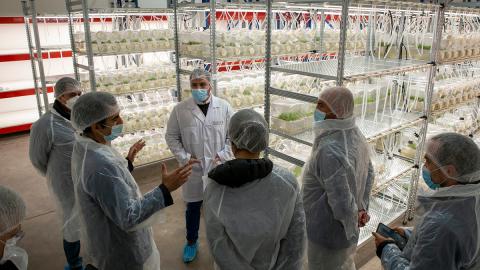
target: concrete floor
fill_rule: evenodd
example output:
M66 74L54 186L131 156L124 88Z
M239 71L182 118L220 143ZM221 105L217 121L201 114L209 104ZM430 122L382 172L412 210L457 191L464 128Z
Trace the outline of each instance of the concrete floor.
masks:
M5 185L19 192L26 202L27 208L27 217L22 225L26 235L18 245L27 250L29 257L29 269L36 270L61 270L65 264L65 259L63 253L60 225L56 216L54 204L50 197L45 179L38 174L29 162L28 155L28 133L0 137L0 162L2 168L0 172L0 185ZM206 270L212 269L213 261L206 244L204 224L202 219L200 238L200 250L196 261L186 266L181 259L181 254L184 242L185 229L184 222L184 205L181 199L181 194L179 190L173 193L174 204L163 211L166 216L166 223L158 224L153 227L155 240L161 255L162 270L181 270L185 269ZM160 183L160 171L159 167L138 168L134 173L142 192L146 192ZM363 266L360 270L368 270L381 269L379 260L375 257ZM373 249L370 243L369 249Z

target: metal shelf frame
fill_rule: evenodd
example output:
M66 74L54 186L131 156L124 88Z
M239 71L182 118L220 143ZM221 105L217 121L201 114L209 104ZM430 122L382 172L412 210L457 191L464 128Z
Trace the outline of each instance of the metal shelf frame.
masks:
M173 26L173 22L176 18L173 9L155 8L150 9L138 8L122 8L100 9L91 9L88 5L88 0L65 0L68 16L70 43L75 74L75 78L80 81L80 70L87 70L90 88L92 92L97 91L97 75L95 70L94 57L118 57L116 66L127 66L130 64L139 66L141 62L141 56L145 54L168 52L172 53L170 59L174 62L178 62L178 55L171 52L179 52L177 47L173 50L150 50L142 52L130 52L108 53L104 54L100 53L93 53L92 46L92 42L91 21L96 18L112 18L113 29L128 30L118 24L122 20L132 18L142 18L147 17L163 19L164 17L168 17L169 28ZM168 85L136 91L130 91L119 94L114 94L120 103L122 98L128 96L145 94L152 91L164 91L168 92L171 89L175 89L180 85L179 76L176 76L176 85ZM85 50L79 51L77 48L74 31L75 25L83 23ZM164 161L165 159L138 165L141 167ZM79 57L87 58L86 64L80 64ZM174 39L178 41L178 33L174 30ZM181 100L181 92L177 93L177 101ZM135 60L129 64L126 60ZM180 73L177 65L176 74ZM130 59L127 59L127 56L134 56ZM144 131L137 131L134 133L139 133ZM173 156L169 158L173 160Z
M413 164L383 183L381 187L374 189L376 194L394 184L396 179L411 175L408 199L404 212L404 221L412 219L414 211L418 181L429 119L431 112L430 107L436 71L436 64L438 47L441 39L444 11L444 5L416 5L420 9L428 8L432 10L434 26L433 37L433 44L428 61L398 60L375 60L367 50L364 56L357 56L353 58L346 56L347 26L348 20L343 19L349 17L349 8L353 2L375 2L373 4L381 2L387 5L399 5L398 1L361 1L344 0L335 2L339 8L341 16L339 41L337 58L316 62L293 63L284 65L274 65L267 61L265 90L266 94L265 103L265 117L270 126L271 95L275 95L310 103L317 103L317 97L293 92L272 87L270 81L272 72L283 72L287 74L295 74L336 81L336 85L341 86L348 81L363 80L373 77L380 77L392 74L401 74L421 70L428 72L427 79L426 94L423 111L417 118L398 125L393 125L387 129L372 135L367 140L371 142L412 126L420 126L419 143ZM271 46L273 7L272 0L267 0L267 15L268 21L267 26L266 49L265 59L271 59ZM266 153L285 160L298 166L302 166L304 162L296 158L269 148ZM312 141L302 137L287 135L274 130L270 127L271 133L307 146L312 146ZM287 1L293 7L300 5L305 9L325 8L325 5L316 1L303 1ZM366 48L369 48L368 44L373 44L374 35L370 30L366 42ZM368 16L375 16L373 12Z
M122 57L122 62L126 62L124 56L130 55L134 55L136 59L136 65L139 65L139 57L144 54L148 53L165 52L172 52L176 50L150 50L143 52L130 52L108 53L94 53L92 47L92 34L90 25L91 19L99 17L112 17L118 19L126 18L129 16L168 16L173 20L174 14L173 10L160 8L160 9L125 8L97 9L90 9L88 5L88 0L66 0L66 7L68 16L70 40L72 51L72 55L75 74L75 79L80 80L80 70L86 70L88 73L91 91L96 91L96 77L95 72L94 57L114 56L118 57ZM77 49L74 30L74 24L80 20L83 22L85 49L81 51ZM87 57L87 64L85 65L79 63L79 57Z
M35 4L35 0L23 0L21 3L24 16L24 21L26 32L31 65L35 93L39 117L40 117L49 110L48 106L49 106L46 77L43 62L42 55L43 48L41 44L38 26L37 14ZM31 36L33 31L33 37Z
M205 18L209 23L207 31L209 32L209 38L210 44L216 44L216 13L217 5L216 0L211 0L207 3L198 4L196 3L179 3L179 0L173 0L174 16L175 47L176 53L175 53L177 76L178 83L177 84L177 91L179 95L182 95L182 91L180 74L184 75L188 75L192 72L181 67L181 58L185 58L196 59L205 61L205 66L208 62L210 66L209 70L212 76L212 91L215 96L217 93L217 77L216 75L217 71L216 46L210 46L210 52L209 57L196 56L190 55L182 55L180 52L180 30L179 24L182 20L178 18L190 12L203 12L208 13Z

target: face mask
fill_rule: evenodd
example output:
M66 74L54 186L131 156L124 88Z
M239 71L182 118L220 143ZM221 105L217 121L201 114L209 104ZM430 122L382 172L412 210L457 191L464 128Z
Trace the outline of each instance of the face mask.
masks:
M2 264L7 261L11 261L19 270L27 270L28 260L28 256L27 252L23 249L15 245L22 237L23 239L23 232L21 232L14 237L6 241L3 256L1 260L0 259L0 264Z
M78 100L79 96L74 96L76 97L73 97L68 100L67 100L65 105L68 109L72 110L73 106L77 100Z
M192 96L196 103L203 103L208 99L209 95L208 90L206 89L193 89L192 92Z
M104 139L108 142L110 142L122 135L123 128L123 124L119 124L121 125L115 125L111 127L112 129L111 134L105 136L104 134Z
M315 122L319 122L324 121L326 117L326 113L323 112L317 109L316 109L314 113L314 120Z
M440 188L440 184L434 183L431 177L431 173L424 165L422 168L422 176L426 184L430 189L435 190L439 188ZM440 169L435 170L436 171Z

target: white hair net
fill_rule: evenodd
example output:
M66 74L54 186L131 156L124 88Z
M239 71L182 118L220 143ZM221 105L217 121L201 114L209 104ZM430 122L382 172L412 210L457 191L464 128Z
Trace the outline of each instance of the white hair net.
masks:
M120 112L120 108L116 100L115 96L109 93L103 92L92 92L80 96L73 106L71 116L71 121L74 128L79 131L83 131L88 127L102 120L107 118Z
M474 141L468 137L457 133L444 133L433 136L429 140L427 146L426 155L438 166L443 170L442 166L452 165L456 168L457 175L451 177L461 183L468 183L480 181L480 149Z
M8 232L16 226L20 224L23 220L25 218L26 210L25 202L18 193L4 186L0 186L0 236Z
M239 111L232 116L229 127L229 133L230 139L238 149L243 149L253 153L257 153L262 151L268 146L268 131L267 124L263 116L251 109L245 109Z
M354 99L353 95L349 89L344 87L333 87L324 90L320 94L319 99L326 103L335 115L340 119L344 119L352 117L354 112Z
M200 68L195 68L190 75L190 81L196 79L205 79L211 82L211 73L205 70Z
M63 77L57 81L54 87L54 97L57 98L65 94L78 91L81 91L81 84L76 80L72 78L68 77Z

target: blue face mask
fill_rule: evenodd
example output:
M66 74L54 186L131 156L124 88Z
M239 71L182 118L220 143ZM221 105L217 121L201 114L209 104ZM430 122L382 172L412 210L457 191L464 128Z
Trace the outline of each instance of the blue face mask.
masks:
M440 184L434 183L431 177L431 173L424 165L422 168L422 174L424 181L429 188L433 190L440 188Z
M192 89L192 96L196 103L200 103L200 104L205 102L209 97L209 93L207 89Z
M316 109L314 113L314 120L315 122L319 122L324 121L326 117L326 113L323 112L317 109Z
M104 136L104 139L109 142L110 142L122 135L123 128L123 124L119 124L121 125L115 125L111 127L112 129L111 133L110 135Z

